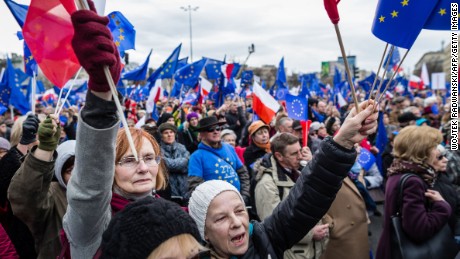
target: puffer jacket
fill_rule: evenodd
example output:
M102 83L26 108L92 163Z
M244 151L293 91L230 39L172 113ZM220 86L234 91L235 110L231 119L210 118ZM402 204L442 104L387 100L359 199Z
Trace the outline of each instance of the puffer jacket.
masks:
M287 173L276 161L273 155L270 154L265 156L255 164L254 168L257 174L255 177L257 184L255 187L255 203L258 215L261 221L271 215L274 209L281 201L280 199L286 199L295 183L287 174ZM328 241L328 237L318 242L313 240L313 230L310 230L306 236L301 241L285 252L284 257L286 259L303 258L319 258L326 246ZM327 223L326 216L319 221L317 225ZM279 194L281 190L283 193Z
M185 197L188 190L187 180L188 170L187 171L190 154L184 146L176 141L171 144L167 144L162 141L160 145L164 161L169 174L169 184L171 188L171 195Z
M341 188L343 179L346 177L353 164L356 159L356 151L346 149L335 143L329 136L325 141L322 142L318 153L308 165L295 184L290 191L288 196L274 209L273 213L262 222L252 221L253 227L253 232L250 238L248 249L246 253L238 258L265 259L270 255L271 259L283 258L284 251L290 248L301 240L322 218L326 213L334 200L339 189Z

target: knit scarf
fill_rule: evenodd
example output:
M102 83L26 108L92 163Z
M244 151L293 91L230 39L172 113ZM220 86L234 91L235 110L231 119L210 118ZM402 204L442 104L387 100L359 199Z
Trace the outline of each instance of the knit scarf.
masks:
M197 129L199 127L195 127L189 124L189 132L196 138L198 137L198 133L199 133Z
M413 173L418 175L429 185L427 186L433 187L437 176L434 169L430 166L408 161L395 158L389 169L387 174L388 176L396 174Z
M258 143L258 142L253 139L254 144L258 147L265 150L266 153L271 153L270 145L270 141L269 141L265 144Z

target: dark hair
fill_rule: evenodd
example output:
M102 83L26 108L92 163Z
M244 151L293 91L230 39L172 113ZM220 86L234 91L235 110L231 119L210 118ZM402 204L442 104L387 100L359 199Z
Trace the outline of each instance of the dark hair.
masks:
M330 117L326 120L326 125L325 125L327 133L332 136L333 134L334 136L334 131L333 133L332 128L333 125L336 121L336 117L332 117L334 116Z
M60 173L62 174L63 173L68 169L75 164L75 156L70 156L72 157L69 157L63 165Z
M284 152L287 146L293 144L298 143L299 139L299 138L294 135L290 133L279 133L281 134L275 136L270 145L272 154L275 154L275 151L284 155Z

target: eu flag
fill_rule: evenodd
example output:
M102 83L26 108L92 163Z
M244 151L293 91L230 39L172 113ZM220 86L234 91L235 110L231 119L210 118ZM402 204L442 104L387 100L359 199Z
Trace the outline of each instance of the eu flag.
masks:
M174 79L179 83L187 86L194 87L198 81L200 74L204 67L206 63L207 59L204 58L200 60L186 66L177 71L174 76Z
M453 2L456 1L458 4L458 0L444 0L440 0L434 9L423 27L424 29L439 30L449 30L451 29L450 24L451 26L451 17L450 13L451 3L455 3Z
M221 67L224 63L225 62L213 59L211 59L209 57L207 64L206 63L205 69L207 76L208 80L212 79L216 79L220 78L222 74L221 69Z
M179 46L174 49L174 50L164 63L161 65L159 69L161 69L160 76L161 79L170 78L172 78L174 74L177 70L177 65L179 56L181 49L181 45L183 44L179 44Z
M287 88L287 84L286 75L284 67L284 56L280 61L277 73L277 77L276 82L277 83L279 88L282 87Z
M368 150L364 148L361 148L361 150L360 154L358 158L358 163L362 166L365 171L368 171L376 161L376 159L374 155Z
M379 112L378 126L377 130L376 139L376 144L375 146L379 149L379 153L376 159L377 166L379 167L380 172L383 172L383 166L382 155L388 142L388 138L386 132L385 125L383 119L383 112Z
M17 22L20 26L22 28L24 24L25 19L27 14L28 8L28 6L26 5L19 4L13 1L9 0L5 0L5 2L7 6L10 10Z
M27 112L31 110L30 105L25 96L22 92L19 83L18 75L12 64L10 59L7 57L6 77L6 87L10 89L9 104L10 105L18 109L22 114L26 114ZM6 106L8 105L3 105Z
M396 67L400 61L400 56L399 49L396 47L395 47L392 54L391 59L389 56L390 53L388 53L385 59L385 60L382 65L384 69L387 64L389 57L390 59L388 65L388 71L392 70L394 67L394 69L398 68Z
M135 38L136 32L133 25L126 19L122 13L118 11L114 11L108 15L109 21L108 27L112 33L114 41L118 48L120 53L121 57L125 57L124 56L125 51L131 49L135 49Z
M241 77L241 85L245 85L245 86L253 84L252 83L252 81L254 74L252 70L247 70L249 71L243 71Z
M152 51L152 49L147 57L145 62L141 65L135 68L134 69L123 74L122 74L121 78L124 79L129 80L140 81L145 80L148 68L149 61Z
M372 33L378 38L393 45L407 49L410 49L418 36L438 1L406 0L399 1L391 0L379 0L376 11L372 29Z
M304 121L308 120L308 103L307 98L303 98L299 96L296 96L288 94L286 96L286 107L289 117L298 120Z
M38 75L38 67L37 63L33 57L33 56L30 50L25 42L24 43L23 45L24 49L24 59L25 73L30 76Z
M176 70L178 70L183 67L187 65L188 63L188 57L184 57L186 58L179 59L177 62Z

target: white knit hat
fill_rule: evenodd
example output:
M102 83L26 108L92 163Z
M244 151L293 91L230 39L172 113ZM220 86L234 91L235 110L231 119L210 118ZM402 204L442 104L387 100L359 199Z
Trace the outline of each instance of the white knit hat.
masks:
M225 191L232 191L236 192L244 204L244 201L239 192L233 185L225 181L219 180L210 180L202 183L194 190L189 201L189 213L196 223L203 241L206 241L204 236L205 228L205 223L207 215L208 208L210 204L215 197L221 193Z

